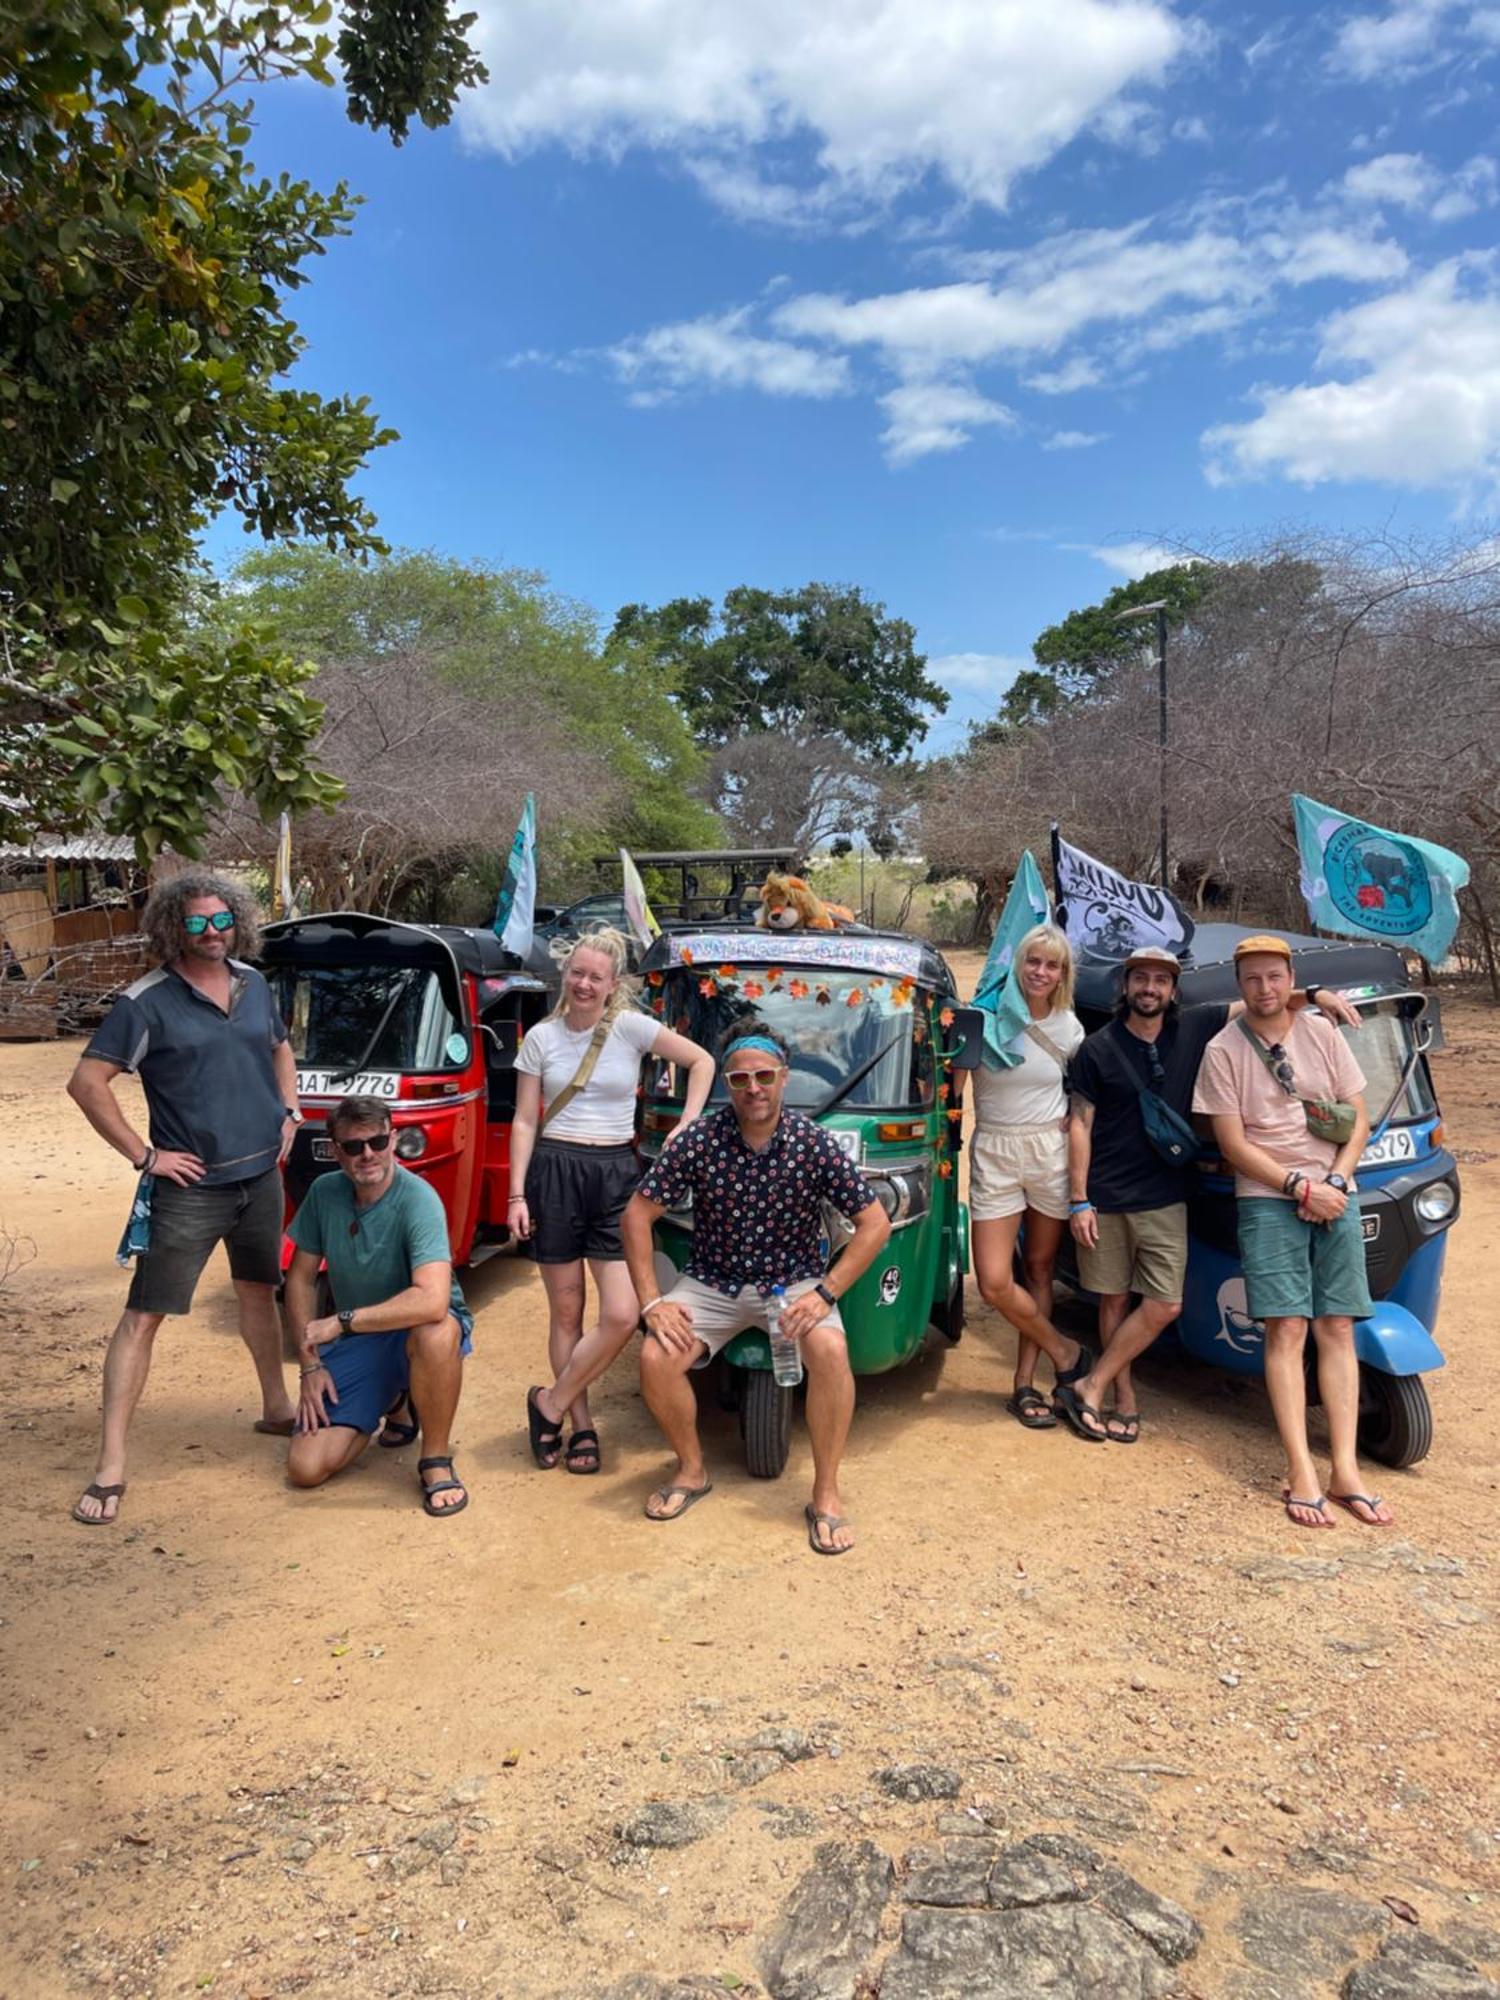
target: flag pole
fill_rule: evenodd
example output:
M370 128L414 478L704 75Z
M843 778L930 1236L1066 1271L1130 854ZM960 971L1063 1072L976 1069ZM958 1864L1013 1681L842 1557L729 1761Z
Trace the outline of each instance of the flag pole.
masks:
M1060 833L1058 821L1052 820L1050 828L1050 854L1052 871L1054 915L1061 928L1065 928L1065 910L1060 889Z

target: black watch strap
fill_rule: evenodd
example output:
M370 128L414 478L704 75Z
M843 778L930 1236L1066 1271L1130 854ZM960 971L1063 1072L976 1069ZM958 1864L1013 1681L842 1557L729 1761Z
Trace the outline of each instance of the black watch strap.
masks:
M837 1295L830 1289L826 1283L818 1281L813 1288L817 1294L830 1306L835 1306L837 1302Z
M352 1331L352 1323L356 1308L340 1309L336 1316L339 1324L343 1332L347 1333Z

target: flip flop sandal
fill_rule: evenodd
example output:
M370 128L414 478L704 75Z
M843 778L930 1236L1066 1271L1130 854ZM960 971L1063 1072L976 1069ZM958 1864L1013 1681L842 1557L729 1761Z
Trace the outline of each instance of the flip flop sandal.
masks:
M1006 1402L1005 1408L1024 1428L1038 1430L1057 1427L1057 1419L1043 1396L1031 1386L1015 1392Z
M1140 1434L1141 1421L1138 1413L1125 1413L1113 1411L1106 1414L1104 1418L1108 1441L1119 1444L1132 1445L1137 1442ZM1128 1427L1120 1431L1115 1430L1116 1425Z
M1367 1520L1355 1510L1358 1505L1366 1506L1373 1512L1382 1502L1382 1496L1368 1496L1361 1494L1338 1494L1330 1491L1326 1498L1347 1511L1362 1525L1381 1528L1395 1525L1394 1521Z
M841 1547L826 1545L820 1541L818 1533L819 1525L826 1526L830 1533L848 1524L845 1518L815 1509L809 1504L804 1507L804 1516L807 1524L809 1544L814 1552L823 1556L839 1556L852 1552L854 1544Z
M591 1428L574 1429L570 1437L564 1457L566 1468L569 1473L581 1476L597 1475L602 1467L598 1432Z
M1054 1391L1053 1406L1080 1438L1091 1443L1104 1443L1108 1441L1100 1412L1080 1399L1073 1388L1061 1383ZM1090 1427L1085 1418L1091 1418L1101 1426L1096 1430Z
M462 1512L468 1503L468 1493L462 1481L455 1477L428 1484L422 1476L429 1468L446 1467L451 1471L454 1463L453 1456L435 1456L420 1459L417 1467L424 1511L430 1516L444 1518ZM460 1491L464 1497L450 1506L440 1507L432 1505L434 1496L450 1491Z
M1327 1518L1327 1496L1319 1495L1310 1499L1296 1497L1285 1491L1282 1496L1282 1503L1293 1525L1309 1530L1331 1528L1334 1524ZM1319 1517L1316 1524L1298 1520L1292 1511L1295 1507L1315 1513Z
M656 1524L664 1524L678 1521L694 1505L714 1489L710 1482L701 1488L694 1488L678 1485L656 1489L648 1498L668 1502L680 1495L686 1496L682 1506L669 1513L656 1513L646 1512L645 1518Z
M563 1447L563 1432L561 1424L547 1419L537 1406L536 1400L539 1390L533 1386L527 1393L527 1417L530 1448L536 1464L540 1469L553 1469L561 1459Z
M73 1518L81 1524L92 1527L114 1525L119 1519L119 1502L126 1489L126 1482L115 1484L100 1485L93 1482L89 1485L72 1511ZM82 1498L92 1498L103 1502L113 1498L117 1503L115 1512L111 1515L89 1515L80 1511Z
M292 1418L281 1420L272 1420L263 1418L255 1421L252 1427L256 1433L281 1437L290 1437L295 1433L296 1420Z
M385 1414L382 1430L377 1441L382 1448L393 1449L405 1448L414 1442L420 1434L420 1420L407 1392L403 1392ZM405 1406L410 1410L410 1421L399 1419L396 1414Z
M1088 1342L1080 1342L1080 1352L1077 1360L1072 1367L1057 1374L1055 1378L1055 1390L1075 1384L1090 1373L1098 1359L1098 1352ZM1054 1408L1057 1402L1054 1394Z

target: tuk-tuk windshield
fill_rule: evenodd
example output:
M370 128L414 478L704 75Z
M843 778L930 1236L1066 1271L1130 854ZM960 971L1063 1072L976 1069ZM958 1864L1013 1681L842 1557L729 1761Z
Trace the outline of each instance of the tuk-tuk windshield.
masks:
M1347 1043L1366 1078L1365 1103L1372 1127L1385 1114L1415 1047L1419 1024L1395 998L1360 1007L1361 1025L1358 1030L1343 1030ZM1411 1122L1434 1114L1435 1104L1425 1063L1419 1059L1413 1066L1403 1094L1391 1114L1392 1122Z
M367 964L358 966L276 967L267 972L299 1066L335 1071L356 1066L363 1071L430 1072L464 1066L469 1046L445 999L438 973L429 968Z
M687 970L667 974L663 1020L711 1051L732 1022L752 1013L787 1043L792 1059L785 1103L806 1110L822 1105L833 1090L874 1057L873 1066L842 1102L841 1108L892 1108L931 1104L935 1081L932 1049L922 989L858 971L819 966L800 970L786 967L778 985L748 973L745 981L722 987ZM682 1097L683 1077L675 1075L667 1087L670 1097ZM726 1094L718 1080L712 1095L721 1102Z

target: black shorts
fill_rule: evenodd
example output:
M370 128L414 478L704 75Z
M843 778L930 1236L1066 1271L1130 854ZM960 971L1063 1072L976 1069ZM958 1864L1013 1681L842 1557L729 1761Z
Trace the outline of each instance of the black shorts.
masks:
M532 1225L531 1252L539 1264L566 1264L589 1258L615 1262L624 1259L619 1220L642 1175L634 1144L598 1145L543 1139L537 1142L527 1173L525 1193Z
M275 1286L280 1281L284 1207L281 1174L275 1167L250 1180L219 1185L182 1185L158 1178L153 1185L149 1246L136 1263L127 1301L127 1309L168 1315L189 1313L197 1280L217 1243L225 1243L233 1279Z

